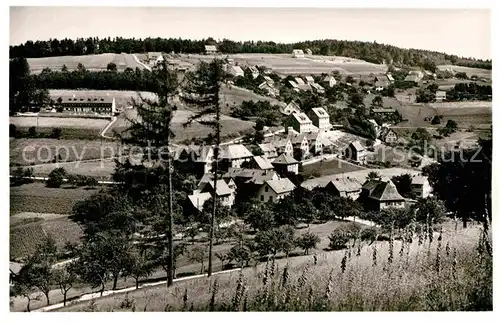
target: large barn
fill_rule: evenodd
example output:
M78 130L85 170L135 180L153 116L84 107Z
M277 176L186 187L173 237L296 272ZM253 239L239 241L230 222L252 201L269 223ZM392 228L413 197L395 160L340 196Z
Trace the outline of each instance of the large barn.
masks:
M116 111L116 107L115 98L110 96L86 96L78 95L72 94L74 95L66 95L53 98L56 106L62 107L62 112L68 113L81 114L93 114L113 116Z

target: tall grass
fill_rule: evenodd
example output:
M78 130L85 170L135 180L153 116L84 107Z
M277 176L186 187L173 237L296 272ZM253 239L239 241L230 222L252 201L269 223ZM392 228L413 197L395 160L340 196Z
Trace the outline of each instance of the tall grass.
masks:
M440 234L438 239L428 235L420 240L406 241L393 240L375 243L371 246L363 246L358 253L339 251L317 255L316 265L311 256L284 260L272 260L253 268L213 278L188 281L168 289L164 287L129 294L126 298L134 298L134 309L143 309L146 296L149 311L174 310L185 310L188 304L191 311L443 311L492 310L492 259L485 247L485 236L475 234L475 239L464 239L460 236ZM122 303L124 295L99 299L93 307L101 311L123 311ZM62 310L85 311L87 306L79 304Z

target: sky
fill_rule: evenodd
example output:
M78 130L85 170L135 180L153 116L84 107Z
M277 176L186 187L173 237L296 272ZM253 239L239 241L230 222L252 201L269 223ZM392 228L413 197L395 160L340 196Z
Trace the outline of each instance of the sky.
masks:
M249 40L257 40L281 42L292 42L319 39L374 41L406 48L428 49L466 57L491 59L491 44L490 9L377 9L361 8L357 9L329 8L198 8L148 7L10 7L10 45L16 45L29 40L47 40L51 38L104 37L134 37L139 38L154 37L199 39L211 37L221 40L225 38L238 41Z

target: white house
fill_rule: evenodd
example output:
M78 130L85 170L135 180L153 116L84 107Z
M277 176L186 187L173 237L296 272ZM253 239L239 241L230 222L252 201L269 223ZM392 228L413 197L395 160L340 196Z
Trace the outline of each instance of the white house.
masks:
M317 93L321 94L325 93L325 90L320 84L316 83L311 83L310 85L312 89L316 91Z
M305 56L303 50L299 49L294 49L292 52L292 56L295 58L303 58Z
M315 107L317 108L312 108L310 112L309 113L310 120L312 121L313 125L317 127L320 131L324 131L328 130L331 126L330 122L329 121L329 115L323 107Z
M217 188L215 192L216 197L218 198L223 206L231 207L234 203L235 195L235 190L229 187L225 180L219 179L217 182ZM209 181L204 183L201 183L197 190L193 191L193 195L196 195L198 191L200 194L207 193L213 196L214 194L214 180ZM234 186L234 181L233 184Z
M362 189L361 195L364 201L366 207L378 211L389 208L404 208L405 206L406 199L399 194L396 187L392 181L370 180L363 184Z
M286 107L281 110L281 113L285 115L289 115L295 113L300 113L301 111L299 105L293 101L291 101Z
M277 157L278 156L277 149L272 143L260 143L262 144L257 144L260 149L262 150L263 154L264 157L268 159L273 159Z
M291 127L296 131L299 133L304 133L316 131L317 129L313 124L312 122L306 114L301 112L302 113L294 113L290 115L287 119L284 124L285 128Z
M306 49L305 50L305 54L310 55L312 55L312 50L308 48Z
M270 201L271 202L275 202L287 196L296 188L294 184L287 178L282 178L278 180L270 180L266 181L259 190L257 196L260 201L266 202Z
M436 91L435 98L436 101L439 102L443 102L441 101L446 100L446 91Z
M208 54L215 54L217 53L217 49L215 45L205 45L205 53Z
M296 160L290 155L283 153L281 155L277 157L273 162L272 160L272 165L274 166L275 170L281 174L288 174L286 173L298 174L298 166L299 162Z
M366 162L367 150L363 147L359 141L354 141L349 144L344 153L345 157L353 161L358 163L363 164Z
M254 79L258 77L260 73L259 74L259 70L255 67L253 66L249 66L248 68L250 71L252 75L253 80Z
M243 77L244 75L244 71L240 68L242 67L238 66L234 65L235 66L230 66L229 69L228 73L234 76L235 77Z
M326 190L336 196L350 198L354 200L358 199L360 195L362 189L362 185L356 178L352 178L348 176L346 177L338 175L336 177L331 179L331 180L325 187Z
M220 147L220 151L219 156L221 169L227 169L231 167L234 168L240 168L242 163L250 161L252 159L253 155L244 145L240 144L233 144L229 145L225 145Z
M161 52L148 52L147 55L149 65L156 65L164 61L164 60L163 56Z
M331 87L335 86L337 83L336 79L332 76L327 76L322 80L327 83L328 83L328 86Z
M424 198L428 197L431 193L432 189L430 185L427 177L420 175L414 175L412 178L411 187L412 185L412 191L420 198Z
M314 78L311 76L306 76L305 79L307 83L311 84L315 82Z

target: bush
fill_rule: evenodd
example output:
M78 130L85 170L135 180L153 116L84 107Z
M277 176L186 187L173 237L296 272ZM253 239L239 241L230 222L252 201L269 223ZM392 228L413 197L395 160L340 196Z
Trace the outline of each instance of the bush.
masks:
M58 139L60 139L62 135L62 129L57 127L52 129L51 138Z
M52 170L48 176L48 179L46 183L46 186L50 188L58 188L63 184L64 180L64 179L67 175L66 170L63 168L57 168L53 170Z
M440 116L436 115L437 116L434 116L431 122L432 125L436 125L441 123L441 119Z
M337 228L328 237L330 241L329 244L329 248L332 250L339 250L345 248L351 237L350 233L346 231L341 228Z
M33 126L28 129L28 137L32 138L36 138L37 136L37 132L35 127Z

